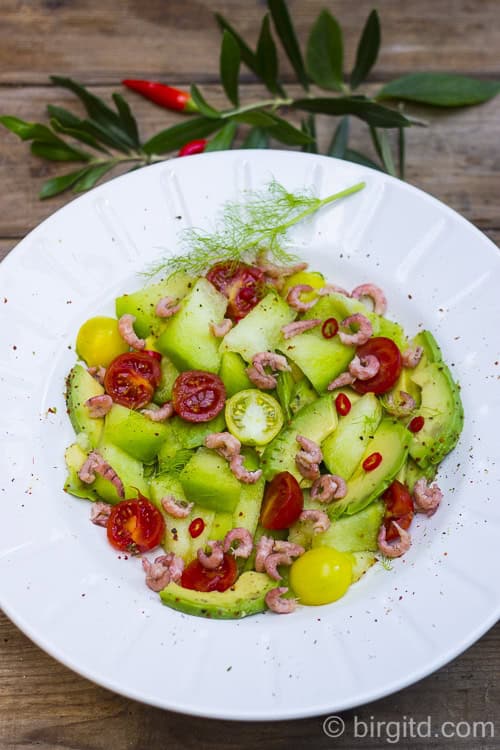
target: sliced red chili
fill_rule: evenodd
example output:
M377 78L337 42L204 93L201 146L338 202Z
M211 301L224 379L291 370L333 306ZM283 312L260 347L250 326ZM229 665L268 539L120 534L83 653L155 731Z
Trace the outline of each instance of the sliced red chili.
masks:
M196 538L201 535L201 534L205 528L205 523L203 519L199 517L197 517L190 523L189 528L189 533L192 538Z
M338 415L345 416L350 412L352 405L350 400L346 394L340 392L335 399L335 404Z
M338 321L334 318L329 318L324 321L322 325L321 332L324 338L329 339L333 338L337 333L339 329Z
M408 425L408 429L413 433L419 432L424 426L425 420L423 416L417 416L412 419Z
M382 454L378 452L374 452L367 457L363 462L362 466L365 471L369 472L374 470L381 464L382 460Z

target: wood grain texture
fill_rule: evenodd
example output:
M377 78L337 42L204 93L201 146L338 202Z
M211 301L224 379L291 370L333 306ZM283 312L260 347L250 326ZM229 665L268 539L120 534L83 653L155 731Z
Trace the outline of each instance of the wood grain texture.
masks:
M2 24L0 52L0 81L7 83L45 83L48 75L77 73L81 80L90 83L114 82L124 77L155 77L190 80L193 75L200 80L211 81L217 75L219 32L212 16L215 10L225 15L244 37L255 43L266 4L258 1L220 0L216 3L205 0L63 0L2 0ZM336 0L331 8L344 28L347 67L352 65L358 39L368 13L376 4L382 19L383 47L376 74L380 80L416 70L451 70L500 77L500 57L495 53L500 47L499 7L497 0L423 0L403 3L399 0ZM296 23L299 37L304 43L314 19L325 4L322 0L291 0L289 4Z

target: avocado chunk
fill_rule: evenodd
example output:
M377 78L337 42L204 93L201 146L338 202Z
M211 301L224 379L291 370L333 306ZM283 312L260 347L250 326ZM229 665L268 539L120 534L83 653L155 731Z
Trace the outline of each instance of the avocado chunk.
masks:
M378 498L393 481L407 457L410 433L402 423L391 419L383 419L373 437L368 443L360 464L348 482L348 491L346 496L341 500L329 506L328 511L333 518L338 517L343 513L350 515L357 513L367 507L374 499ZM365 471L362 465L367 457L376 452L381 454L383 460L373 471Z
M329 472L341 476L345 481L350 478L364 455L370 436L374 434L382 418L382 409L379 401L373 393L367 393L353 404L348 414L339 418L339 422L335 431L330 434L322 444L322 449L324 462Z
M281 328L295 319L296 315L295 311L280 297L273 292L267 295L241 320L229 332L223 339L220 349L221 353L228 351L239 353L246 362L250 362L257 353L276 350L278 342L282 337Z
M87 436L91 447L95 447L98 443L102 433L104 422L103 418L91 418L85 403L88 399L95 396L104 394L104 389L96 379L81 365L77 364L71 370L66 381L66 401L69 418L76 433L84 432Z
M327 531L314 535L312 542L312 547L323 546L332 547L342 552L350 552L377 551L378 547L377 540L379 530L385 511L384 502L376 501L357 513L334 520Z
M269 443L264 452L261 463L266 480L270 480L279 472L288 471L304 486L310 486L312 482L303 478L295 465L295 457L300 448L296 436L301 435L313 441L319 445L337 427L337 415L333 403L332 395L328 394L317 399L300 410L293 418L288 427L284 429Z
M359 580L377 561L376 556L370 551L359 552L353 553L352 581L353 583Z
M108 442L112 443L128 453L133 457L145 463L153 462L168 434L168 427L161 423L155 422L138 412L115 403L105 418L104 433L104 439Z
M219 352L220 340L211 333L210 325L220 323L224 316L227 305L227 299L204 277L198 279L193 289L181 302L181 309L164 324L164 329L157 341L157 347L160 352L170 358L177 369L182 370L200 370L217 373L220 366L220 356Z
M223 592L201 592L184 588L175 583L171 583L160 592L162 603L184 613L202 617L218 619L234 619L241 618L262 612L266 610L265 595L278 584L265 574L252 571L248 571L241 574L233 586Z
M76 497L93 501L99 500L99 496L93 486L83 483L78 476L78 472L83 465L87 457L87 453L76 443L69 445L65 452L65 461L68 473L64 486L64 491Z
M118 297L115 302L116 317L120 318L123 314L131 314L135 316L134 329L139 337L145 338L152 333L157 333L165 321L156 315L155 309L158 302L164 297L171 297L177 302L184 297L192 285L192 279L182 272L178 272L161 281L142 288L135 292Z

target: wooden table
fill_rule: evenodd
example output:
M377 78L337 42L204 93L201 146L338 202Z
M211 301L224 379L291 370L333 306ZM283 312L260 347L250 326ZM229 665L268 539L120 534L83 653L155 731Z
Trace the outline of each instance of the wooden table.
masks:
M499 718L499 678L500 626L496 626L465 654L423 681L393 696L343 714L347 727L344 738L335 740L322 733L322 718L283 723L243 724L190 718L144 706L111 693L79 677L44 654L0 613L0 749L53 748L91 749L98 748L229 748L334 747L372 748L387 744L385 738L353 738L354 715L364 721L402 721L405 716L421 722L431 715L436 728L443 721L492 721ZM31 120L43 119L47 102L67 104L73 97L47 84L51 73L73 76L103 96L118 88L121 77L159 79L183 85L196 80L216 102L221 96L217 82L219 35L207 0L0 0L0 111ZM413 129L408 136L407 179L457 209L499 244L500 240L500 97L486 105L457 112L425 112L430 129ZM383 30L383 48L371 86L408 72L419 70L446 70L500 79L500 6L497 0L378 0ZM40 183L55 170L28 154L26 146L4 131L0 132L0 173L2 188L0 223L0 257L4 256L37 223L67 201L67 197L43 203L36 198ZM347 62L352 63L357 37L372 3L368 0L337 0L333 9L344 27ZM255 39L265 3L222 0L215 6L246 36ZM498 724L495 739L408 739L404 746L434 748L500 748ZM171 115L130 94L146 135L171 123ZM311 0L290 3L302 40L323 3ZM355 133L356 146L369 150L366 136L359 127ZM257 90L249 74L245 79L245 97Z

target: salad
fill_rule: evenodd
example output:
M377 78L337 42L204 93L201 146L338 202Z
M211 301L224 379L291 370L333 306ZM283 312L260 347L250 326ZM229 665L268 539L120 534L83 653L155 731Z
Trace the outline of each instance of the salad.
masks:
M438 508L443 494L434 479L439 465L458 440L464 419L458 388L430 331L422 331L409 341L403 327L386 316L387 303L383 289L367 281L348 291L302 262L278 263L261 247L243 259L221 256L201 273L178 267L160 281L115 299L116 317L93 317L82 324L75 343L79 359L67 377L67 410L77 438L66 450L67 493L92 501L91 522L106 529L108 544L125 554L141 556L146 585L168 606L190 614L216 618L236 618L268 610L280 614L293 612L298 605L320 605L336 601L378 560L403 556L411 546L411 525L416 513L431 516Z

